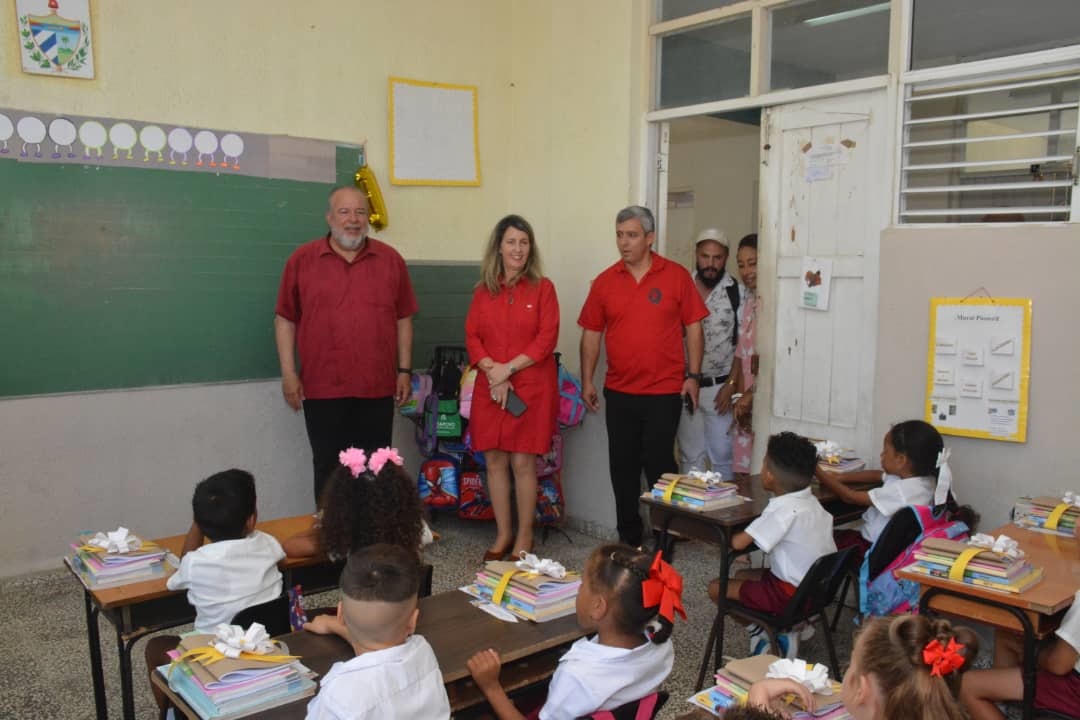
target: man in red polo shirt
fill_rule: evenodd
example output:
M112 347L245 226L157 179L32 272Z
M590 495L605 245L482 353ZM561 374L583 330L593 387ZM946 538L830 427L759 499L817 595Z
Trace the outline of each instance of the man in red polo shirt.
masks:
M287 261L279 289L274 326L285 401L297 412L302 406L313 455L315 499L317 504L326 475L336 467L339 451L354 445L370 454L374 449L391 445L394 403L401 404L411 395L412 316L418 308L405 262L394 249L368 235L368 208L366 196L357 188L344 186L331 191L326 219L330 229L327 235L300 246ZM301 373L296 370L295 350L299 350Z
M704 340L701 322L709 313L687 270L652 251L656 227L651 211L642 206L629 206L616 215L616 243L622 259L601 273L593 282L577 323L583 328L581 343L581 366L584 402L591 411L599 410L599 396L593 380L603 336L608 366L604 384L610 472L616 503L617 527L620 540L634 547L641 545L643 528L639 512L642 469L649 484L666 472L677 472L673 448L683 401L697 405Z

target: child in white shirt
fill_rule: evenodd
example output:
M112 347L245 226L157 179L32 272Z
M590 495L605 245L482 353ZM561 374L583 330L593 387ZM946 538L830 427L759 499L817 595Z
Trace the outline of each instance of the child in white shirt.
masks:
M414 635L419 609L420 567L416 553L395 545L375 544L351 553L341 577L342 598L337 615L320 615L304 626L306 630L323 634L335 633L349 641L356 655L352 660L336 663L321 681L319 694L308 704L307 720L354 720L382 718L405 718L442 719L450 717L450 706L440 670L432 648L422 636Z
M658 690L673 668L674 652L669 639L676 611L685 619L681 601L682 577L657 554L655 558L624 545L605 545L594 550L587 561L576 603L577 620L584 630L597 633L592 637L578 640L561 659L550 683L546 700L539 713L540 720L571 720L602 710L610 710L643 698ZM500 720L524 718L499 684L500 659L496 650L488 649L475 654L468 662L470 673ZM645 630L655 618L661 626L651 634Z

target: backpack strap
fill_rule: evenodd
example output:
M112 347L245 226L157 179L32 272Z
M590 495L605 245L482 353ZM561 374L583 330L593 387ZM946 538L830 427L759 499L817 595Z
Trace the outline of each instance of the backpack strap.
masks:
M737 346L738 342L739 323L738 320L738 311L740 304L740 295L738 282L734 282L727 286L726 289L731 307L735 316L735 320L733 326L732 342L733 346Z

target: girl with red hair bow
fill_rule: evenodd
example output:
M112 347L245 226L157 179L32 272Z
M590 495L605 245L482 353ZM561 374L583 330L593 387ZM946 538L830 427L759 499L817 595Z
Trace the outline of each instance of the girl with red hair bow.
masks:
M599 710L611 710L656 692L672 671L674 656L670 636L676 614L686 618L682 603L682 576L662 559L624 545L605 545L595 549L588 558L576 602L577 619L581 627L594 635L577 641L561 659L538 717L544 720L568 720L589 715ZM472 676L500 720L524 718L498 682L500 658L492 648L473 655L468 664Z

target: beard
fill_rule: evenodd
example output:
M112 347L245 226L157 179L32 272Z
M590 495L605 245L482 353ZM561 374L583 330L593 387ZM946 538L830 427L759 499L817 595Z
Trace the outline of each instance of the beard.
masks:
M367 237L367 232L363 231L358 234L348 234L344 229L331 228L331 234L334 240L343 248L348 251L354 251L361 247Z
M706 288L711 289L715 288L722 280L724 276L724 269L715 269L710 267L704 268L698 266L697 271L698 277Z

